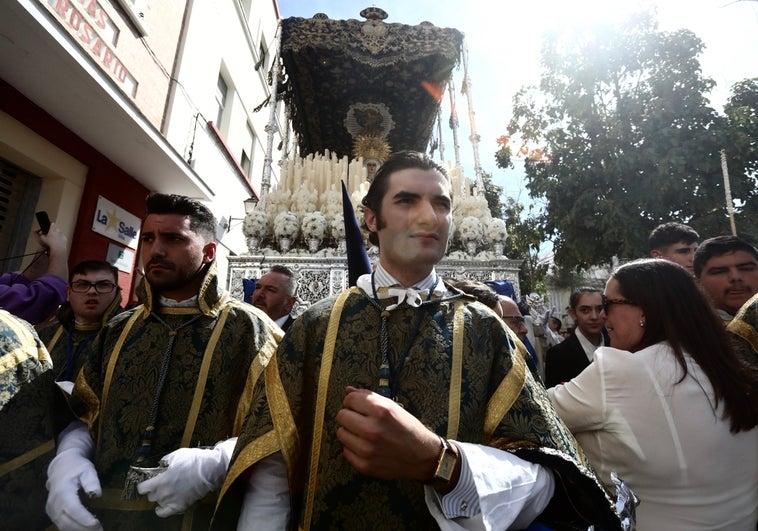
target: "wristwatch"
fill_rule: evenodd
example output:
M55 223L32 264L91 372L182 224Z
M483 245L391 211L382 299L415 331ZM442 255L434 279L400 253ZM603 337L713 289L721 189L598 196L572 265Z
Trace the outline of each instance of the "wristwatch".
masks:
M448 441L444 437L440 437L441 447L436 469L431 483L437 485L449 483L452 478L458 458L458 454L454 450Z

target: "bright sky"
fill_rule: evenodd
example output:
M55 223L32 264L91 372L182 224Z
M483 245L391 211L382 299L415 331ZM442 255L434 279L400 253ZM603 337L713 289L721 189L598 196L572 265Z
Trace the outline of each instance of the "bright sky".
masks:
M725 102L731 86L742 79L758 76L758 1L741 0L636 0L625 2L613 0L531 0L522 2L483 0L384 0L373 4L366 0L277 0L283 18L295 16L309 18L320 11L335 19L353 18L363 20L359 14L362 9L373 5L389 13L386 21L414 25L426 20L440 27L452 27L464 32L469 53L469 67L477 131L481 138L479 149L480 163L484 171L492 173L496 184L503 186L506 194L526 203L530 203L522 178L522 163L516 160L516 170L500 170L495 166L496 138L503 134L511 114L512 97L519 88L539 82L542 31L560 25L588 24L618 18L639 7L656 6L661 30L689 29L705 43L706 48L700 59L704 74L716 80L717 86L711 98L711 106L720 110ZM474 177L473 155L467 139L470 133L465 96L460 94L461 72L455 72L460 129L461 160L466 176ZM446 158L452 159L452 138L445 138Z

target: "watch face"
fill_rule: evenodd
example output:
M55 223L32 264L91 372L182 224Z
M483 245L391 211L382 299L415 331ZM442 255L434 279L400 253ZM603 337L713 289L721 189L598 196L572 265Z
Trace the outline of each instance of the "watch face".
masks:
M446 451L443 456L440 462L437 470L435 474L435 479L447 482L451 480L457 459L455 454L451 452Z

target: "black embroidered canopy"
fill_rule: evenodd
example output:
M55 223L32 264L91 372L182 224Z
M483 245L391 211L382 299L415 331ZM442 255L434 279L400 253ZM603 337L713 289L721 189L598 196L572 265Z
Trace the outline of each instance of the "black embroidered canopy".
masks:
M284 69L279 88L292 118L294 130L298 135L301 154L320 153L327 149L340 156L354 156L354 147L361 137L378 137L387 142L392 150L409 149L424 151L429 141L445 86L460 58L463 34L455 29L436 27L427 21L415 26L383 22L388 14L377 7L363 9L360 14L365 20L333 20L320 13L309 19L294 17L282 20L281 56Z

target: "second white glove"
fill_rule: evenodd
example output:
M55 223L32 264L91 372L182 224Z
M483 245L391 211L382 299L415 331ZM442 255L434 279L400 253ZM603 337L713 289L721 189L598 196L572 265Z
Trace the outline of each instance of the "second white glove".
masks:
M155 514L163 518L183 513L193 504L207 494L220 488L227 471L237 439L234 437L218 443L212 449L194 448L181 448L163 457L168 466L165 472L138 484L137 488L138 492L157 504Z
M45 508L48 515L60 531L103 530L100 523L82 504L79 497L80 490L90 497L99 497L103 494L94 464L89 458L94 446L87 427L84 423L75 420L59 436L57 453L48 466L48 478L46 486L49 492Z

